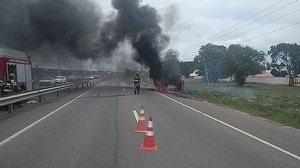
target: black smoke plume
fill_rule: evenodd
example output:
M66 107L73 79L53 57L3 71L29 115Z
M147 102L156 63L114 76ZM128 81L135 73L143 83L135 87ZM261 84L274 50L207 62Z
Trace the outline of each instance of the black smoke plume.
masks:
M96 43L99 32L101 20L102 19L101 12L94 6L96 6L92 1L66 0L0 0L0 6L2 11L0 17L0 37L4 44L9 47L25 51L34 51L45 45L50 45L55 50L61 53L68 53L78 58L84 59L91 58L98 56L100 53L97 49L97 43Z
M40 51L43 46L48 46L56 52L62 55L69 54L81 59L87 59L91 58L96 59L112 56L114 51L127 39L134 50L133 60L150 68L150 76L154 79L161 79L162 63L160 57L161 52L167 45L169 41L169 37L163 34L160 25L160 18L155 9L147 5L141 5L138 0L112 0L112 6L117 12L115 16L106 21L103 16L99 7L91 0L0 0L0 39L6 46L17 49L29 52Z
M161 79L161 74L162 64L160 58L161 51L166 47L169 41L169 37L163 34L161 28L159 24L160 18L155 9L147 5L143 6L140 5L138 0L112 0L112 6L117 10L117 14L114 20L109 21L105 25L105 27L109 27L111 29L103 29L101 38L107 42L105 44L111 49L118 47L119 42L128 39L132 46L135 51L134 60L137 62L147 66L150 68L150 77L154 79Z
M174 49L169 49L165 54L163 59L162 68L162 77L165 83L171 85L175 85L178 90L181 90L182 88L182 76L180 73L180 67L178 58L179 56L179 51L178 51Z

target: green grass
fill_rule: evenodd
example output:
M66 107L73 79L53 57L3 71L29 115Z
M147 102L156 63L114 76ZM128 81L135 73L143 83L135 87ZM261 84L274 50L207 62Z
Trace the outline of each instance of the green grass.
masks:
M197 98L216 104L239 110L247 113L265 118L279 123L297 128L300 128L300 87L292 87L277 85L249 84L242 87L236 86L233 84L213 84L213 86L208 87L207 84L197 81L186 81L185 87L187 92L191 95Z

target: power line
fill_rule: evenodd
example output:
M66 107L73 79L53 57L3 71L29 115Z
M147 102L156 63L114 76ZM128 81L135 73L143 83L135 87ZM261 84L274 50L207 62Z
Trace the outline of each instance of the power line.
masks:
M243 43L257 38L261 38L260 37L268 35L281 30L291 27L295 25L300 24L300 21L286 26L285 26L271 31L257 36L249 38L240 42L241 43ZM186 53L185 55L187 55Z
M300 24L300 21L295 23L279 28L274 30L260 35L253 37L252 37L241 42L241 43L255 39L266 35L271 34L278 31L288 28L295 25Z
M225 40L229 40L230 38L234 38L239 36L250 32L257 29L269 24L273 22L288 16L295 13L300 11L300 9L298 9L294 11L287 14L274 19L262 25L256 27L244 32L231 37L225 39Z
M233 25L230 27L216 34L211 37L210 36L207 40L212 38L213 37L214 37L228 30L229 30L234 27L241 24L242 23L254 17L255 16L256 16L261 13L267 10L280 3L285 0L280 0L282 1L279 1L274 4L273 4L270 6L266 8L261 11L254 14L238 23ZM299 0L295 0L297 1Z
M263 17L260 17L252 21L251 22L244 25L231 31L230 32L223 35L215 39L215 40L218 39L219 39L230 34L231 34L236 31L241 29L242 28L243 28L251 24L256 22L257 21L262 19L276 12L281 10L282 9L287 7L293 4L299 0L296 0L292 2L287 4L288 5L285 5L275 10L274 10L267 14L262 16Z
M215 39L215 40L225 36L226 35L230 34L235 31L240 29L255 22L256 21L260 20L261 19L278 11L298 1L299 0L295 0L295 1L288 3L288 4L281 7L255 20L249 23L238 28ZM264 26L270 23L280 19L297 12L300 11L300 9L296 10L287 14L272 20L260 26L258 26L250 30L243 33L238 34L237 36L242 35L242 34L250 32L256 29ZM184 53L186 54L183 55L188 55L193 53L195 51L190 50ZM278 31L285 28L284 26L284 28L280 28L279 30L275 29ZM293 24L291 25L286 26L289 27L293 25L295 24ZM207 39L203 41L201 42L203 42L207 40ZM227 37L226 41L228 39ZM269 34L271 33L266 33ZM249 40L244 40L247 41ZM278 1L277 3L279 3ZM235 35L234 37L236 37Z
M221 34L226 31L231 29L236 26L239 25L244 22L252 18L265 11L280 3L284 1L285 0L281 0L271 5L256 13L252 15L237 23L222 31L214 35L213 35L206 39L193 45L190 47L189 47L185 49L182 50L190 49L193 46L199 45L200 44L205 41L210 39L220 34Z

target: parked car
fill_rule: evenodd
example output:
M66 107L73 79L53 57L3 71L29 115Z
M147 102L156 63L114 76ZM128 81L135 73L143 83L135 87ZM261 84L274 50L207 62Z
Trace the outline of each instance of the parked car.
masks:
M84 80L90 80L94 79L94 76L90 75L91 76L84 76Z
M99 75L94 75L94 78L97 79L101 78L101 76Z
M51 77L46 77L42 78L38 83L39 83L39 86L53 86L55 83L55 79Z
M83 80L83 76L81 75L76 75L76 81L78 82L82 82Z
M81 82L83 79L84 78L80 75L72 75L67 78L67 82L74 83Z
M75 75L70 75L72 76L67 77L67 82L74 83L78 82L77 81L77 79Z
M55 79L55 83L57 84L66 83L67 79L66 80L66 76L57 76Z

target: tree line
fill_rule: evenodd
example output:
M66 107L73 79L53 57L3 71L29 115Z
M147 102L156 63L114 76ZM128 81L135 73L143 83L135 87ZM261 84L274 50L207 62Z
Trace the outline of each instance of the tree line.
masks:
M295 77L300 74L300 45L296 44L283 43L270 47L270 50L266 53L262 51L259 51L251 47L238 44L233 44L228 47L221 45L217 45L209 43L203 46L198 50L198 54L195 56L193 61L180 62L181 74L187 77L191 73L195 70L199 70L199 75L203 77L210 82L216 82L220 79L223 79L234 76L237 85L244 85L247 76L256 74L260 73L267 68L268 70L272 69L271 73L276 77L288 75L291 79ZM269 63L266 59L267 56L270 56L271 60Z

